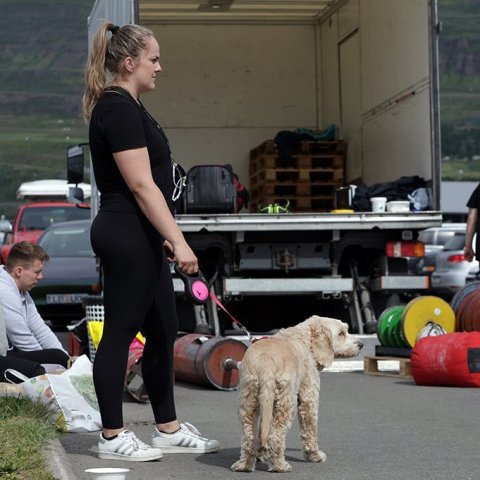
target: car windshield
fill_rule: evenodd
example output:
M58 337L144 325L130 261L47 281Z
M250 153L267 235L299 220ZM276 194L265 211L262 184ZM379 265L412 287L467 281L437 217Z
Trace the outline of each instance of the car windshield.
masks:
M463 250L463 249L465 245L465 234L463 233L455 233L455 235L448 240L445 244L444 247L444 251L448 251Z
M26 208L22 215L19 226L20 230L25 230L29 231L36 230L44 230L52 224L59 222L62 222L76 220L85 220L90 218L90 210L86 208L79 208L73 205L71 207L63 206L50 206Z
M81 228L74 227L70 228L63 228L59 229L53 228L45 233L40 239L38 243L41 247L45 249L50 257L80 257L93 256L93 252L91 248L90 239L90 232L89 228Z

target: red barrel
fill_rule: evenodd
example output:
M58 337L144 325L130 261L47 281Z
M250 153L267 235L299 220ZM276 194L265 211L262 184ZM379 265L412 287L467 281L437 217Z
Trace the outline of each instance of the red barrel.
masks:
M227 391L234 390L239 382L239 374L238 369L231 366L237 364L243 359L247 347L243 342L231 338L217 337L199 334L188 334L176 340L174 348L174 371L176 379L191 383L210 386Z

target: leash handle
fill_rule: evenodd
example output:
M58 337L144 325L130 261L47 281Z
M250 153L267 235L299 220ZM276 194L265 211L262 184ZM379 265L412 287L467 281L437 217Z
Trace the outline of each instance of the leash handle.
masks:
M186 297L194 304L198 305L202 305L206 303L208 299L209 293L209 289L207 281L200 270L197 271L197 273L190 275L183 273L180 269L176 263L174 269L176 273L184 283Z
M238 325L240 329L244 331L248 337L249 341L252 342L252 338L248 330L227 310L216 296L211 290L210 292L210 298L228 315L234 322L234 323Z

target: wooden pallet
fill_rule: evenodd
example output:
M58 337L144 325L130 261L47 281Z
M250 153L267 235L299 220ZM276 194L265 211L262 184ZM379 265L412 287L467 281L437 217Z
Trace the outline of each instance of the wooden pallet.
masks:
M325 153L332 154L345 154L347 149L347 144L343 141L300 141L298 149L298 153L309 154ZM267 140L255 148L250 151L250 158L252 159L264 153L277 153L278 151L277 146L274 140Z
M268 169L260 170L250 176L250 187L260 184L266 181L268 182L281 183L285 182L294 183L306 182L319 183L333 183L339 186L341 185L344 179L344 169L311 169L307 168L297 169Z
M258 146L250 150L250 159L253 159L261 155L266 153L270 154L279 152L278 151L277 146L274 140L267 140Z
M334 154L332 153L338 154L345 155L347 150L347 144L343 141L338 140L334 141L300 141L300 152L306 154L316 154L323 153Z
M316 168L331 169L344 169L345 163L345 158L343 155L333 154L317 154L313 155L297 154L292 155L286 165L277 154L273 154L262 154L251 159L249 166L251 175L260 170L268 168L294 168L298 169L303 168L318 169Z
M383 357L377 356L364 356L364 374L389 377L406 378L412 378L411 367L411 362L409 358L387 356ZM387 362L391 362L394 361L399 361L399 369L395 371L393 370L384 370L380 369L381 364Z
M331 198L334 197L338 185L330 183L313 183L309 182L293 183L278 183L266 181L259 184L250 186L250 199L253 201L269 196L281 196L287 198L291 196L310 196Z

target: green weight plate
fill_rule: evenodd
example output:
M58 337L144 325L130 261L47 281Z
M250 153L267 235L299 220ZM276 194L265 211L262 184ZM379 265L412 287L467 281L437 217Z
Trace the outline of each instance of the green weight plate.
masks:
M408 346L407 342L406 341L403 336L402 319L403 314L403 310L398 321L396 322L395 327L393 331L393 336L395 345L399 348L407 348Z
M401 305L394 308L391 313L388 324L386 335L388 346L399 347L399 345L397 342L395 331L400 323L405 306Z
M380 316L377 325L377 337L379 341L382 346L388 346L388 341L386 333L387 333L387 329L389 325L389 320L393 310L397 308L396 306L392 306L383 311Z

